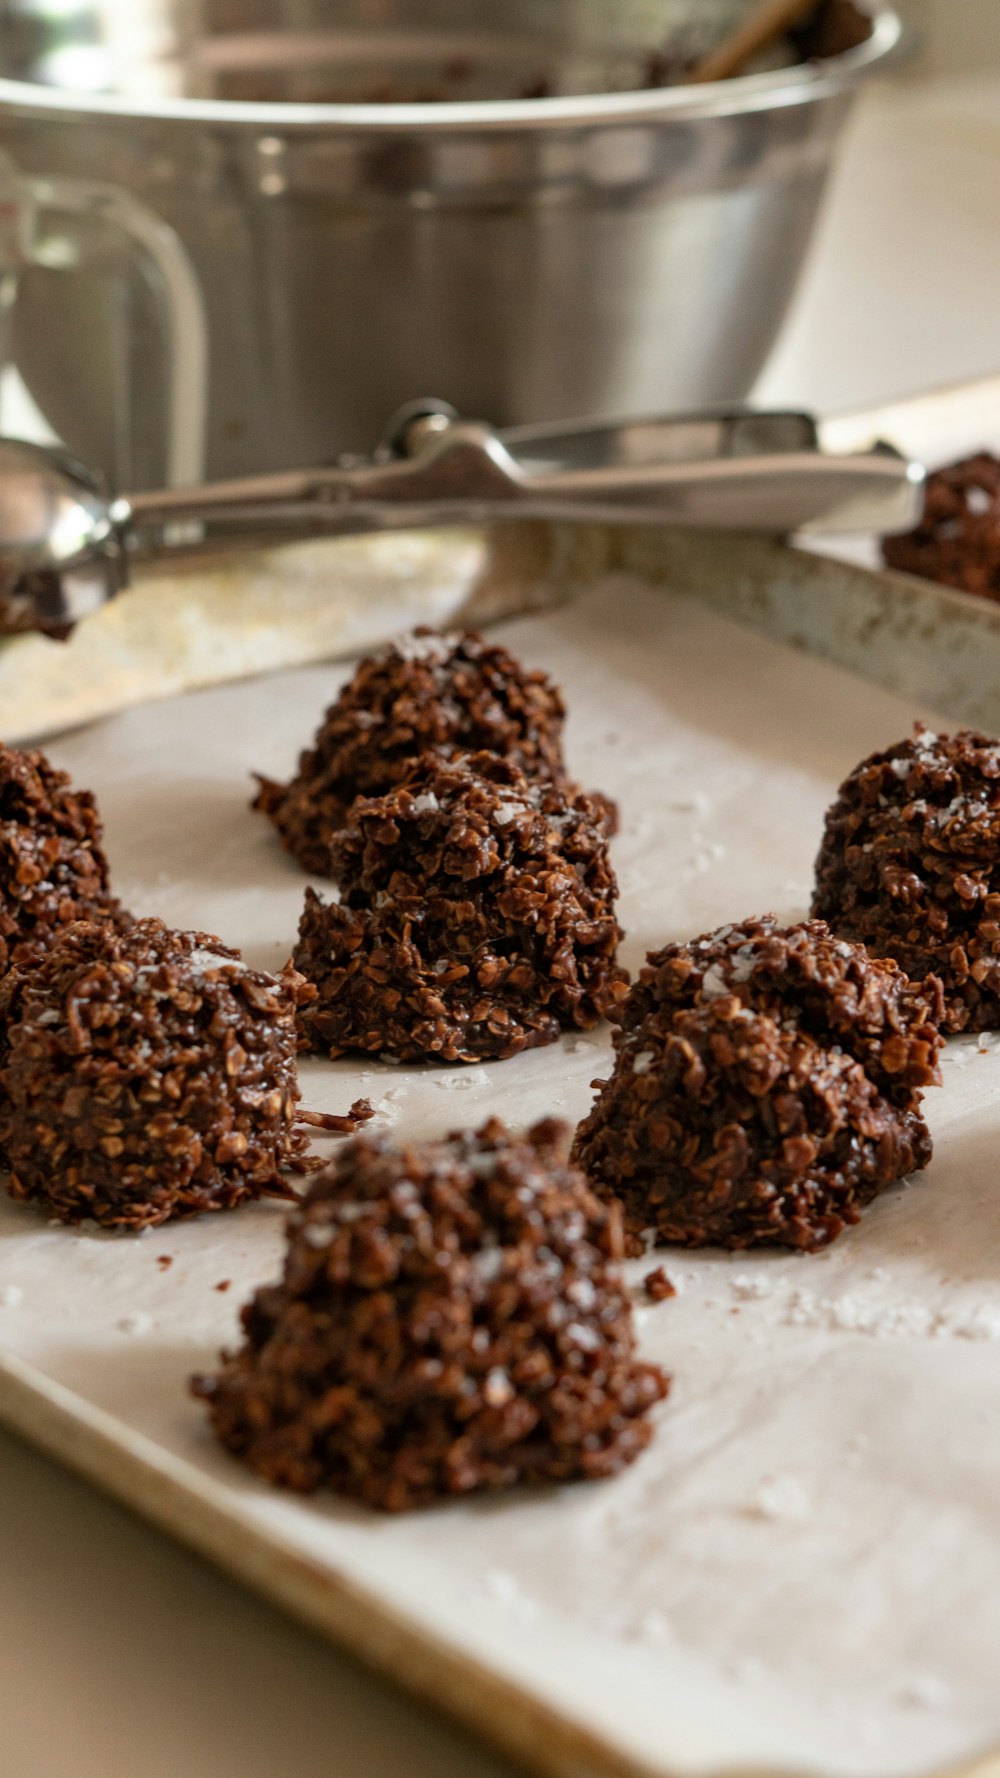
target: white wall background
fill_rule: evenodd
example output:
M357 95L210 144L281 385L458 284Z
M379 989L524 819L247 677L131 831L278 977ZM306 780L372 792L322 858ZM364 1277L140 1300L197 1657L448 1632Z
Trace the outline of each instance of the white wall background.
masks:
M1000 0L895 0L922 35L921 51L864 92L844 141L823 216L788 323L755 394L760 403L803 405L828 413L850 412L927 390L1000 372Z

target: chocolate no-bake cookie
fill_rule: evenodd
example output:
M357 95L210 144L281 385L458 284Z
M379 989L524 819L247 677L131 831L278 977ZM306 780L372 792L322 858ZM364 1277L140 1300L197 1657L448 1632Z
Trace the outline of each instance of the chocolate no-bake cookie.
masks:
M82 919L125 917L109 893L107 860L102 849L102 827L92 792L72 789L69 775L53 768L42 752L0 746L0 975L14 964L25 964L40 957L71 922Z
M933 973L943 981L945 997L944 1030L952 1032L1000 1027L1000 741L969 730L941 737L918 728L914 736L864 760L844 782L828 815L816 869L814 911L845 937L863 943L875 956L892 957L914 980Z
M573 1152L596 1188L623 1201L631 1251L640 1252L645 1230L661 1241L738 1248L762 1242L812 1250L831 1242L881 1190L928 1163L932 1144L920 1111L921 1088L938 1082L940 994L936 981L917 987L891 962L877 961L815 920L786 930L763 918L652 953L624 1004L613 1073L578 1132Z
M352 1049L388 1054L400 1060L457 1062L501 1057L554 1041L562 1028L591 1026L614 1009L626 990L615 960L620 931L615 918L616 881L611 867L600 805L593 798L529 779L511 762L484 753L450 761L428 760L408 783L380 798L360 799L333 847L332 864L343 894L339 904L326 904L309 890L292 961L318 992L300 1011L300 1027L308 1047L334 1056Z
M650 1409L668 1393L663 1372L636 1359L631 1306L620 1271L621 1235L618 1209L598 1200L567 1161L568 1131L551 1120L518 1139L493 1119L479 1131L411 1147L364 1135L347 1145L290 1218L288 1250L282 1283L260 1290L243 1311L245 1342L213 1379L196 1378L193 1389L208 1402L213 1427L224 1444L270 1482L305 1492L324 1486L390 1512L446 1497L534 1482L614 1475L638 1455L651 1438Z
M985 451L937 471L928 478L923 516L913 531L883 538L882 548L885 565L971 593L1000 601L1000 458Z
M297 774L287 786L262 777L254 806L272 819L289 851L312 873L330 875L329 844L344 823L356 796L380 796L402 782L423 753L450 754L487 749L511 761L532 779L565 780L561 738L566 710L560 692L543 672L525 669L506 649L471 631L442 634L422 627L361 664L328 711L311 748L302 754Z
M296 1127L296 1002L306 986L290 967L277 979L247 967L210 937L172 932L157 920L140 920L124 932L107 922L74 925L31 969L10 971L0 985L0 1021L6 1033L0 1078L0 1150L10 1171L8 1189L15 1198L39 1200L50 1215L68 1223L91 1217L106 1226L136 1229L211 1210L229 1209L263 1195L288 1196L281 1169L301 1159L307 1138Z

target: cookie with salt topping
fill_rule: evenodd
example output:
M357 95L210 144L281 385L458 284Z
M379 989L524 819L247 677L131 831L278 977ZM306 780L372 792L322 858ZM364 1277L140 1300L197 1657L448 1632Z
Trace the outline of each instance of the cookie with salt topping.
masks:
M193 1380L221 1443L268 1481L304 1493L324 1487L389 1512L524 1483L596 1479L617 1473L642 1453L652 1434L651 1410L667 1394L668 1378L636 1355L631 1302L621 1271L621 1230L618 1209L597 1199L567 1160L569 1129L549 1119L518 1138L494 1118L477 1131L456 1133L437 1143L398 1145L387 1137L365 1135L349 1143L290 1218L283 1278L257 1293L243 1312L244 1341L213 1376Z
M444 762L428 756L404 784L380 798L359 799L332 849L331 866L341 890L340 902L325 902L309 889L292 961L317 992L299 1011L303 1045L330 1056L357 1049L403 1061L466 1062L504 1057L555 1041L563 1029L587 1029L614 1012L625 992L625 977L616 960L620 932L615 913L617 885L609 858L604 809L596 798L526 777L513 762L483 753Z
M382 795L404 780L421 754L434 754L443 759L465 751L488 750L510 761L530 779L565 780L562 743L565 708L560 691L543 671L525 668L507 649L473 631L441 632L420 628L361 662L325 716L311 747L302 753L296 774L286 785L260 776L254 806L273 822L289 852L312 874L331 875L330 844L345 822L355 798Z
M880 1192L929 1162L932 1143L920 1109L922 1088L938 1083L940 989L936 981L916 988L894 963L871 959L863 948L837 938L818 920L785 929L769 918L742 923L651 955L625 1002L615 1040L615 1067L577 1133L573 1154L597 1190L622 1201L631 1251L640 1253L646 1240L737 1248L764 1244L816 1250L836 1239Z
M108 919L121 923L128 918L110 893L108 863L102 846L102 826L93 792L74 788L68 775L54 768L41 750L0 747L0 975L13 964L26 964L42 956L71 922L83 919Z
M52 1219L72 1223L91 1218L106 1227L133 1231L210 1211L227 1210L263 1196L292 1196L283 1174L290 1165L303 1166L306 1138L297 1121L295 1002L306 987L290 966L277 978L252 969L212 937L174 931L148 918L119 931L111 922L74 924L33 968L10 970L0 985L0 1021L5 1037L0 1074L0 1149L9 1168L7 1190L16 1199L37 1202Z
M942 1028L948 1033L1000 1028L1000 740L969 729L942 736L918 727L912 737L864 760L846 779L829 811L817 863L813 911L845 938L863 944L874 956L893 959L915 980L935 975L945 989Z

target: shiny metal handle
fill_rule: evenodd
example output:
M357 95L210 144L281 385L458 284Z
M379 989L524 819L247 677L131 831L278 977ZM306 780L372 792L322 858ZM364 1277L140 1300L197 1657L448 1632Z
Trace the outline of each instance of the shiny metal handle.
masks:
M663 523L685 527L789 533L804 529L889 531L915 521L924 471L885 448L858 456L829 456L814 448L785 448L683 458L669 453L635 462L620 447L629 428L574 429L561 435L573 442L570 465L559 464L560 429L503 436L482 423L450 420L435 430L420 429L408 455L345 467L288 472L188 489L138 494L116 504L116 520L141 530L188 522L260 533L282 528L297 532L407 528L503 518ZM663 445L671 426L691 428L691 420L659 422ZM587 436L601 441L595 461L585 462Z

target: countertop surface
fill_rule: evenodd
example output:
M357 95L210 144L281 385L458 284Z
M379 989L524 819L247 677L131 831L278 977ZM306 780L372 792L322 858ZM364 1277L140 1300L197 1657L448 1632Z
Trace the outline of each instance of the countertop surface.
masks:
M515 1768L408 1702L259 1601L11 1439L0 1433L0 1726L3 1778L275 1778L318 1778L515 1778ZM794 316L758 392L763 400L844 411L953 381L1000 371L1000 340L995 297L1000 278L1000 69L995 74L928 82L911 79L868 94L858 113Z

